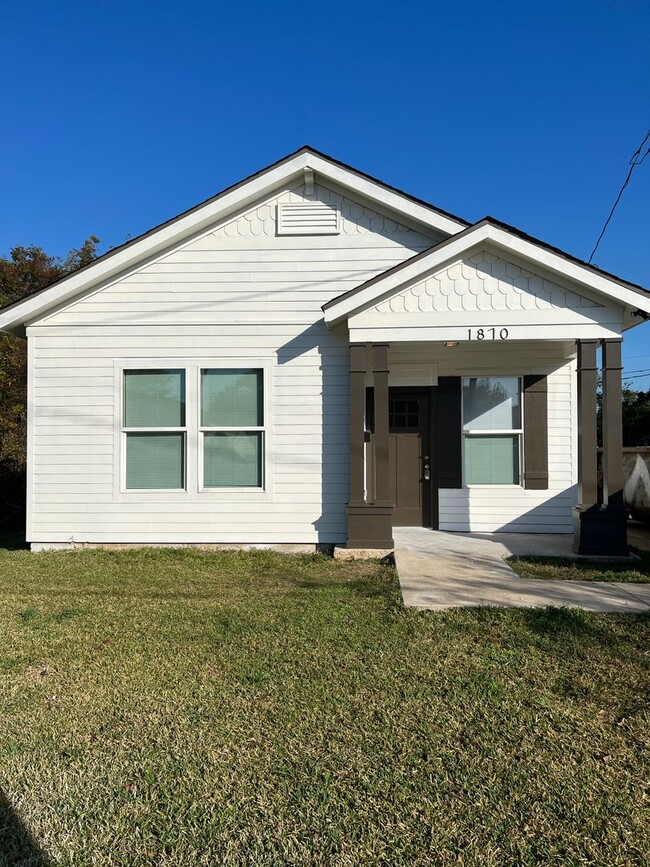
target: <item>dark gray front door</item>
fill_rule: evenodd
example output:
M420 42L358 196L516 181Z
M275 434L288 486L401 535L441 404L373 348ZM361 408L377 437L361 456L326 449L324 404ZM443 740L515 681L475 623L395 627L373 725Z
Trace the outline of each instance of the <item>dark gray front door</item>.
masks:
M391 389L389 397L389 463L391 499L395 507L393 526L431 526L431 477L430 398L428 394L396 389Z

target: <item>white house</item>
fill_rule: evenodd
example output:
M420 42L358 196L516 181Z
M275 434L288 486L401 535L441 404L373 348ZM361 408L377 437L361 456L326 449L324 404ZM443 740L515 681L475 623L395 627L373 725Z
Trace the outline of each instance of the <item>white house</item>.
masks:
M488 217L472 225L306 147L117 249L48 288L0 311L0 329L27 337L29 361L28 482L27 537L35 550L83 544L315 544L389 548L394 525L419 525L453 531L575 532L577 550L588 554L626 551L621 466L621 334L650 314L650 293ZM602 345L605 408L604 483L601 496L596 485L596 349Z

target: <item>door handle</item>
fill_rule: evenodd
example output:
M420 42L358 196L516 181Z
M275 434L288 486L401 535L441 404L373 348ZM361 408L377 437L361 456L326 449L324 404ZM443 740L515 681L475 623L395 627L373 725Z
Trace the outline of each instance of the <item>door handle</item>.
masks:
M430 471L429 456L424 456L424 480L429 481L431 477Z

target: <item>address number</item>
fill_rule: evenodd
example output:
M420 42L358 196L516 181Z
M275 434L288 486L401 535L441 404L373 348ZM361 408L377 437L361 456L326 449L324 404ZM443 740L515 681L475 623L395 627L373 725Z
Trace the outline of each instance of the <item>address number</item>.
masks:
M497 329L493 327L491 328L486 328L468 329L468 340L504 340L508 339L509 334L507 328Z

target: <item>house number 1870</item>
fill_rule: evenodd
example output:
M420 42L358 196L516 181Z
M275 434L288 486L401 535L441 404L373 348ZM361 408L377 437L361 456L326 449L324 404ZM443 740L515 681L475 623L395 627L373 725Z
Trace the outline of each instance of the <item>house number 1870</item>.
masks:
M468 339L470 340L475 339L480 341L485 339L490 340L495 340L497 339L504 340L508 338L508 328L502 328L499 330L493 327L491 328L486 328L468 329Z

